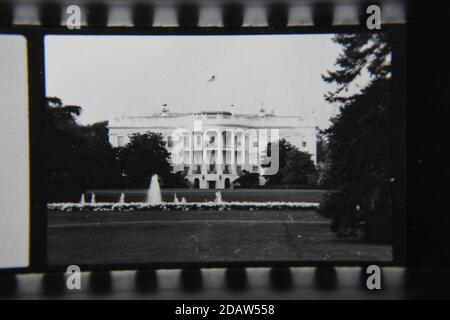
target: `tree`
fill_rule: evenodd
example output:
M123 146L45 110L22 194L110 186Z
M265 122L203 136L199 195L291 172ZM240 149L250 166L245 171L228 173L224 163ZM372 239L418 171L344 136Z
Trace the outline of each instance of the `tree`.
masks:
M118 158L120 165L123 170L123 174L127 179L129 183L136 187L147 187L150 179L152 175L157 174L163 179L163 181L169 177L171 171L169 161L170 155L165 146L165 142L162 135L159 133L147 132L143 134L135 134L131 135L129 143L123 147L118 148Z
M116 152L109 142L108 129L108 121L103 121L82 127L82 131L86 138L86 142L80 152L78 159L78 164L83 172L86 179L86 188L105 188L120 187L121 171L119 164L116 158Z
M390 56L391 50L388 33L384 33L366 32L368 33L346 34L339 34L334 37L333 42L337 43L343 47L343 51L337 59L336 64L339 69L327 71L322 77L326 83L334 83L337 87L334 92L330 92L324 97L331 103L348 104L351 100L352 96L342 95L342 93L348 93L353 85L358 82L358 77L367 69L373 81L390 78L391 72Z
M50 97L46 99L45 111L46 109L46 163L48 175L49 187L49 193L53 200L67 200L68 195L80 194L83 184L80 180L82 176L74 168L77 162L76 160L79 155L79 150L87 142L81 131L81 127L77 121L77 117L81 114L82 108L77 106L65 106L59 97Z
M82 108L78 106L69 106L63 105L62 99L55 97L47 97L46 100L47 125L47 129L51 132L58 130L72 130L79 128L77 121L78 116L82 113Z
M259 186L259 173L252 173L246 170L242 170L241 174L240 172L239 174L239 178L238 178L232 183L239 183L242 188L254 188Z
M317 181L317 174L314 163L311 159L311 155L301 151L283 138L272 145L270 142L268 145L268 156L270 157L272 152L272 148L278 148L279 152L279 171L274 175L267 175L263 177L266 179L266 186L281 185L302 185L315 184ZM266 167L270 166L270 163L262 166Z
M322 202L320 212L324 215L333 219L332 228L339 236L355 235L358 228L363 227L367 241L390 241L392 228L391 230L389 181L391 176L391 158L390 147L391 127L389 112L391 106L390 59L391 48L388 35L383 33L361 33L359 34L343 34L335 36L334 41L343 47L343 52L338 58L336 64L337 70L329 71L323 77L325 81L336 85L336 90L326 95L328 101L339 106L340 113L332 119L330 128L325 131L328 141L328 162L325 175L326 182L339 186L335 192L326 196ZM370 82L357 93L349 94L365 69L370 73Z
M279 156L278 162L279 162L278 172L274 175L264 176L266 180L266 186L277 185L281 185L283 177L282 174L282 170L286 165L287 154L295 147L283 138L273 144L269 141L267 148L267 156L271 158L272 150L278 148L279 152L278 156ZM271 162L262 166L263 167L269 167L271 164Z
M154 174L158 174L161 178L163 186L178 187L187 187L187 181L184 172L171 173L168 160L170 156L161 135L149 132L132 136L131 141L127 146L120 148L113 148L109 142L108 131L108 125L106 121L84 126L78 123L78 116L82 113L82 108L77 106L66 106L58 97L51 97L46 99L46 113L47 155L46 162L48 170L49 201L77 201L82 193L88 189L97 188L148 187L150 177Z
M286 154L286 164L280 171L282 177L282 181L281 181L283 185L312 185L317 183L317 172L314 163L311 159L311 155L307 153L300 151L295 147Z
M174 173L170 173L164 177L163 182L163 186L167 188L167 187L174 188L185 188L189 187L189 182L186 177L186 172L182 171L179 171Z

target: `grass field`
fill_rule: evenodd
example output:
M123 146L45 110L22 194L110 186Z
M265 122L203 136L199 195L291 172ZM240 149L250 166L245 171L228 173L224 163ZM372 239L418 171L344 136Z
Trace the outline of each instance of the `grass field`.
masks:
M329 222L311 210L298 210L294 211L234 211L220 212L214 211L162 212L84 212L70 213L48 212L48 258L51 265L144 263L161 262L192 262L279 261L290 261L365 260L388 261L392 259L392 250L390 246L373 245L356 242L337 240L329 228Z
M301 190L279 189L229 189L220 191L222 195L223 201L252 201L256 202L275 201L302 202L320 202L323 196L327 192L324 190ZM97 202L113 202L118 201L122 192L125 194L127 202L136 202L145 201L146 194L147 190L141 189L124 189L122 190L88 190L86 194L89 200L91 192L95 193ZM175 189L163 189L162 192L163 201L168 202L172 202L176 193L178 198L185 197L188 202L193 202L214 201L216 190Z

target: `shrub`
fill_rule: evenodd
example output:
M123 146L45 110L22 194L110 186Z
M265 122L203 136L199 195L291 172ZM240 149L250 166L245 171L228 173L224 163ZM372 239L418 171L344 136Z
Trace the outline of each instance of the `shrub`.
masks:
M319 214L327 218L332 219L331 229L340 238L359 238L368 242L383 243L390 243L392 239L392 225L389 190L385 187L379 187L369 191L357 194L353 193L347 189L340 189L326 194L323 199L319 207Z
M259 173L252 173L248 171L244 170L241 170L243 171L239 174L239 178L236 179L233 183L239 184L241 188L254 188L259 186Z

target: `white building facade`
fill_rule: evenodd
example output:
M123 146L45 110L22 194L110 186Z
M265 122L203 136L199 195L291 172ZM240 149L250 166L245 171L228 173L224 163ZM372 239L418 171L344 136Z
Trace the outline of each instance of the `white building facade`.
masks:
M297 116L277 116L272 113L267 113L261 108L258 114L234 114L227 112L170 113L167 108L163 108L162 112L151 116L127 116L115 117L108 122L109 141L114 148L126 145L129 141L131 135L137 133L144 133L149 131L162 134L166 142L166 146L171 155L172 172L184 171L192 187L203 189L223 189L232 188L234 182L244 170L262 175L266 174L271 171L262 165L270 159L267 155L267 146L268 142L284 138L300 150L311 154L311 158L316 164L317 158L317 129L314 123ZM261 176L259 184L264 184L265 180ZM269 164L277 162L272 159ZM271 157L277 156L272 152Z

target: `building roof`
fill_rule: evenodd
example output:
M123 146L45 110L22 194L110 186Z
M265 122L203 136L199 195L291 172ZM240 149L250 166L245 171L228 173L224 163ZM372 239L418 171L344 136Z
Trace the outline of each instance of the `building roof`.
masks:
M228 111L200 111L202 112L195 113L193 114L197 114L214 115L232 115L232 113Z
M190 126L196 120L200 120L205 121L205 125L212 125L226 127L230 126L235 127L260 128L287 128L310 127L316 127L315 122L310 118L305 119L301 116L278 116L272 113L266 113L263 115L257 113L253 114L234 114L224 111L204 111L195 113L158 113L148 116L128 116L124 115L120 117L114 117L109 122L109 128L141 127L168 128Z

